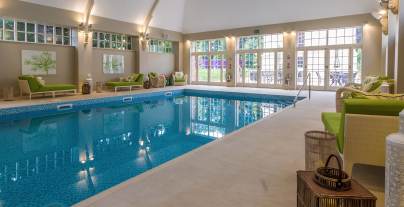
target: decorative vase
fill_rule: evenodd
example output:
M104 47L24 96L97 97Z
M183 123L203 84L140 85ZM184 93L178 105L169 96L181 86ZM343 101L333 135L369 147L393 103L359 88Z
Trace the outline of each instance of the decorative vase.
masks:
M84 82L82 86L82 94L90 94L91 92L91 86L89 82Z
M388 136L386 142L386 170L385 174L386 178L385 193L385 207L404 207L404 110L400 114L400 129L399 133L393 134Z

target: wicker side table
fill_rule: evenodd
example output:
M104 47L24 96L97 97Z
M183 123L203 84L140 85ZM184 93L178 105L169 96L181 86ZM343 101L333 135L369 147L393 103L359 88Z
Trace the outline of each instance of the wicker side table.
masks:
M356 181L352 179L352 189L348 191L340 192L332 191L321 187L316 184L313 180L314 173L311 171L297 171L297 207L376 207L376 197Z

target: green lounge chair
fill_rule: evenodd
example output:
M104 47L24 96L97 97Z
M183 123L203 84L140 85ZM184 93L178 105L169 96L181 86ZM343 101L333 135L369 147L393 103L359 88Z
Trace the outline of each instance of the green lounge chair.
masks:
M141 74L133 74L129 77L128 77L127 81L110 81L105 84L109 87L115 88L114 89L115 93L116 92L121 88L129 88L130 92L131 91L133 87L142 88L143 86L144 80L144 75L140 73Z
M75 94L77 93L77 89L75 85L69 84L42 84L36 77L32 76L20 76L18 79L20 89L20 93L21 95L28 94L30 100L32 99L32 95L39 94L44 94L42 95L51 94L53 98L56 96L56 93L71 93Z
M174 86L183 86L187 84L187 79L188 79L187 75L182 72L175 72L172 76L172 78L174 82Z
M399 123L399 114L404 108L404 101L387 99L354 99L350 98L343 101L342 113L326 112L322 113L322 119L325 129L329 132L337 135L337 148L342 155L344 163L344 168L347 173L351 175L353 164L363 164L379 166L384 166L385 162L385 140L387 135L398 132Z

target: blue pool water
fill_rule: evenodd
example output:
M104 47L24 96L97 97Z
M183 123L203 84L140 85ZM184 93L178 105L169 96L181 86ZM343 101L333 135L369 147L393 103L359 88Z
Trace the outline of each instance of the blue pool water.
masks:
M293 97L256 96L249 97L242 94L226 94L185 91L176 93L169 97L160 94L152 97L133 100L132 104L113 101L107 103L76 107L69 111L55 112L49 110L38 112L21 112L10 115L3 113L0 119L0 206L46 206L50 205L67 206L74 204L177 157L258 120L291 105Z

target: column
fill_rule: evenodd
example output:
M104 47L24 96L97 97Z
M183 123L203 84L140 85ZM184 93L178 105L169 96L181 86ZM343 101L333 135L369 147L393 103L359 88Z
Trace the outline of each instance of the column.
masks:
M394 69L395 73L396 89L396 93L404 93L404 0L399 1L399 6L400 10L397 16L397 27L396 36L395 43L396 41L395 48L395 67Z

